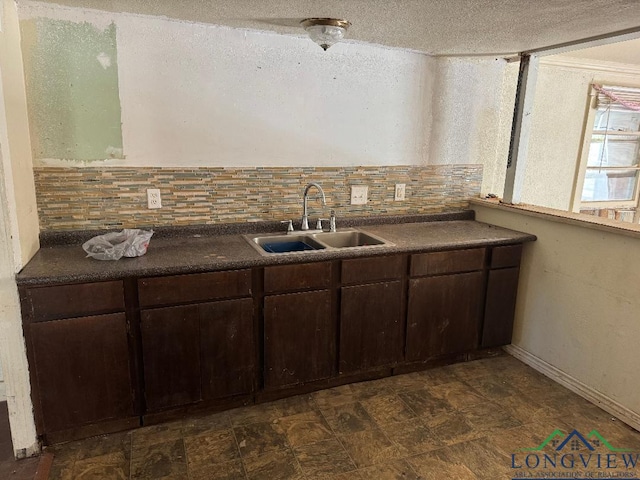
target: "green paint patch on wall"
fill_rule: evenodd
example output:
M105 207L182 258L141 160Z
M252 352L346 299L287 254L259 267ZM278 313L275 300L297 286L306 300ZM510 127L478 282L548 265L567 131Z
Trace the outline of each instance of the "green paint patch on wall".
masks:
M121 109L119 97L116 40L116 27L113 23L103 30L87 22L77 23L66 21L40 18L21 22L22 44L25 68L28 107L34 157L41 159L48 158L87 161L114 158L123 158L122 144Z

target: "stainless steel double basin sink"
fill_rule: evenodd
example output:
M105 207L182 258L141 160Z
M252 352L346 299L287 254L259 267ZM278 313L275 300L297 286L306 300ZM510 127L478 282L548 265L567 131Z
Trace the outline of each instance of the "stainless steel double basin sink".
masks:
M260 234L244 235L245 239L261 254L267 256L281 254L289 254L350 248L370 248L386 246L393 246L394 244L374 235L355 229L346 229L335 232L324 232L310 233L298 232L286 234Z

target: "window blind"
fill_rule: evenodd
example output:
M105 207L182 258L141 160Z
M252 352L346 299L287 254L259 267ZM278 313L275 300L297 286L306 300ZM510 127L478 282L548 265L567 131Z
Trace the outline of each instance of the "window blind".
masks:
M640 88L636 88L615 86L592 84L596 92L596 108L606 108L610 107L615 108L625 108L635 110L640 110Z

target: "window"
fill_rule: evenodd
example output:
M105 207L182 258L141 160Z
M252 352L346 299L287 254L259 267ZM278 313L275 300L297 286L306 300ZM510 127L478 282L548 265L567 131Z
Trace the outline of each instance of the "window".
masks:
M639 222L638 201L640 190L640 89L633 88L592 85L593 102L588 114L574 201L574 210L626 221Z

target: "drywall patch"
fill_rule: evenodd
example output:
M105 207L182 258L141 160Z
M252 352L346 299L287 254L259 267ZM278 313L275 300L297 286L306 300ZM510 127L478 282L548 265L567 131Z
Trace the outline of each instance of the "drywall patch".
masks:
M103 30L89 23L38 18L21 21L22 41L33 152L35 159L50 158L87 161L122 157L121 107L119 97L116 40L116 27L113 22Z

